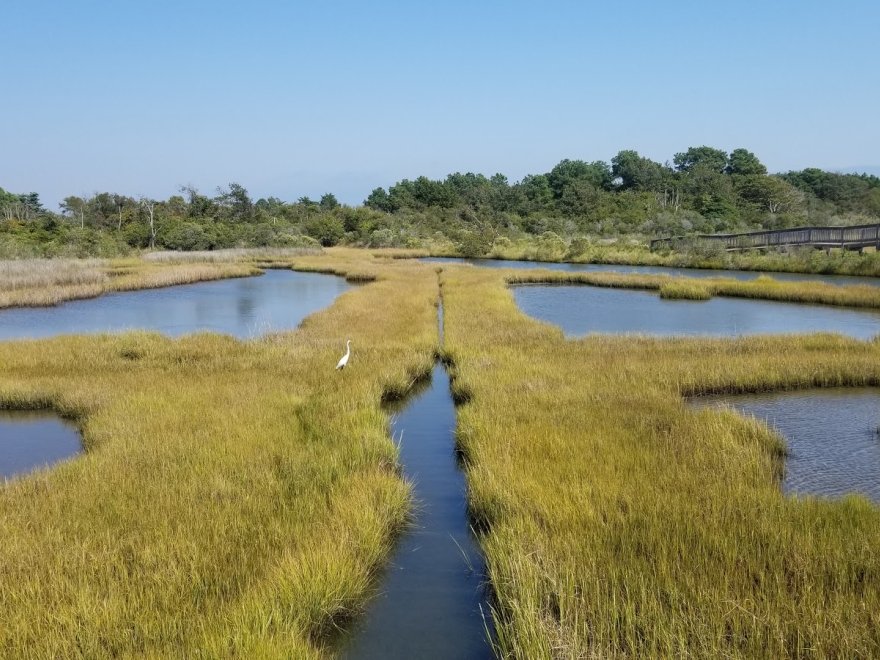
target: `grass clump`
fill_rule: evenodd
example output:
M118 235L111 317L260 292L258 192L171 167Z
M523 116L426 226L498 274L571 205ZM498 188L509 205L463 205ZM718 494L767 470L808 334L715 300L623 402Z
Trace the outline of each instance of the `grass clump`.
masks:
M402 262L385 266L376 282L341 296L333 306L310 317L299 330L245 343L213 333L174 339L144 332L0 343L0 404L9 407L50 406L79 420L87 450L84 456L0 485L0 654L4 657L326 657L337 628L357 612L371 591L373 580L409 510L409 488L396 471L397 451L387 432L387 416L380 407L384 391L401 391L415 374L431 369L437 347L436 315L437 279L433 270ZM342 374L333 369L348 337L352 339L353 361Z
M836 500L784 497L778 489L784 448L768 427L727 411L690 411L682 401L685 395L826 386L880 384L880 344L831 335L756 337L737 339L662 339L597 336L567 342L559 331L519 313L501 272L453 266L443 271L446 349L454 365L455 388L469 394L459 408L458 439L466 460L471 509L480 529L496 599L499 655L512 658L593 657L871 657L880 651L880 508L857 496Z
M660 285L659 292L660 297L666 299L675 299L701 301L711 300L712 296L712 292L708 286L692 281L682 281L674 280L669 282L665 282Z

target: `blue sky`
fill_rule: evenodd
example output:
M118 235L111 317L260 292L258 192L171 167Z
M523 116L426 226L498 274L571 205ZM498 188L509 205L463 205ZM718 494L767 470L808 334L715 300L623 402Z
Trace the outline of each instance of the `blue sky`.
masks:
M66 195L108 191L165 198L185 183L209 193L233 180L247 187L254 198L272 195L288 200L333 191L343 202L358 203L375 187L422 174L437 178L453 171L502 172L512 180L549 169L563 157L606 161L626 147L663 162L690 146L706 144L729 150L741 146L751 149L775 172L812 166L834 169L880 166L880 44L880 4L876 0L737 2L461 2L269 2L131 2L6 0L1 11L4 26L0 49L5 91L0 111L0 187L17 192L37 191L52 208Z

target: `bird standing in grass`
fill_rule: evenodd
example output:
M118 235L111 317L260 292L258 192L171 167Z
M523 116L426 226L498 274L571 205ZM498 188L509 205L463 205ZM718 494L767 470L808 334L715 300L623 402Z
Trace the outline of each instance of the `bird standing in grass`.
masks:
M347 348L346 352L339 361L336 367L337 371L345 368L347 364L351 354L350 347L351 340L349 338L346 342L346 346Z

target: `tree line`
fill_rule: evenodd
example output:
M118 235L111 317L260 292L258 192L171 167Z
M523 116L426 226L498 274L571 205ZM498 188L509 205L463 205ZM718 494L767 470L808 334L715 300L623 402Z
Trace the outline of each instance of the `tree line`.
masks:
M291 203L272 197L253 200L245 187L235 181L207 196L192 186L183 186L165 201L108 192L65 197L57 212L44 208L36 192L16 194L0 190L0 256L113 254L141 248L200 250L247 246L291 246L348 244L375 247L418 247L430 241L450 244L468 253L479 254L500 237L556 236L569 241L577 237L680 235L782 228L807 224L851 224L880 221L880 180L877 176L828 172L814 168L772 175L754 153L742 148L729 152L701 145L673 155L672 162L658 163L632 150L622 150L609 161L562 160L548 172L526 176L513 184L502 174L453 173L438 181L424 176L373 190L361 206L341 205L331 192L314 201L304 196Z
M376 188L365 201L366 206L391 213L406 209L457 208L498 222L518 224L526 232L533 231L548 219L563 220L564 233L579 232L591 234L650 234L728 231L787 227L805 223L841 224L880 217L880 180L875 176L831 173L815 168L775 175L768 174L767 168L752 152L741 148L729 153L702 145L674 155L672 164L653 161L632 150L620 151L609 163L602 161L563 160L547 173L527 176L511 185L503 175L450 174L445 180L418 179L400 181L388 189Z

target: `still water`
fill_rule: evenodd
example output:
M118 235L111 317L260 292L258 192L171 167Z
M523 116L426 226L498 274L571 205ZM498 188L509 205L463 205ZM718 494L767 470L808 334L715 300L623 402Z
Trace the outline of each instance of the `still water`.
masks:
M83 449L80 435L74 423L62 419L48 411L0 411L0 480L7 479L79 454Z
M662 336L681 335L732 336L755 334L787 333L835 332L866 340L880 333L880 311L733 298L715 297L708 301L668 300L653 292L585 286L567 286L528 285L512 287L517 304L529 316L561 326L568 337L579 337L590 333L645 334Z
M754 279L761 275L765 275L781 281L819 281L839 285L850 285L861 284L875 286L880 286L880 278L866 277L747 271L697 269L651 266L600 264L587 264L481 259L471 259L436 257L419 259L422 261L440 263L467 263L482 267L528 269L540 268L573 272L587 271L596 272L611 272L637 274L661 274L684 277L701 278L724 277L742 280Z
M201 331L211 331L247 338L275 331L293 329L308 315L330 305L336 297L352 287L343 278L331 275L280 270L269 270L261 276L221 280L138 291L115 293L91 299L66 302L55 307L9 309L0 311L0 340L49 337L64 334L115 332L134 329L152 330L175 336Z
M690 400L691 405L698 408L730 405L743 414L755 416L776 429L785 439L789 451L782 488L785 493L818 495L835 497L850 493L860 493L880 504L880 495L880 390L867 388L832 388L828 389L750 395L701 397Z
M158 331L173 336L200 331L213 331L246 338L270 332L295 328L304 317L331 304L337 296L351 287L344 279L329 275L277 270L269 270L263 276L213 281L148 290L110 294L92 299L67 302L55 307L0 310L0 340L49 337L64 334L110 332L138 329ZM75 426L47 412L0 411L0 477L8 478L80 453L82 449L80 436Z
M493 658L486 631L491 625L485 590L485 566L469 526L464 473L460 470L454 449L456 417L447 375L442 366L436 365L430 381L404 401L392 421L392 433L400 445L400 458L405 476L413 482L416 510L414 525L401 538L388 564L376 597L346 641L342 656L349 659L417 658L474 659Z

